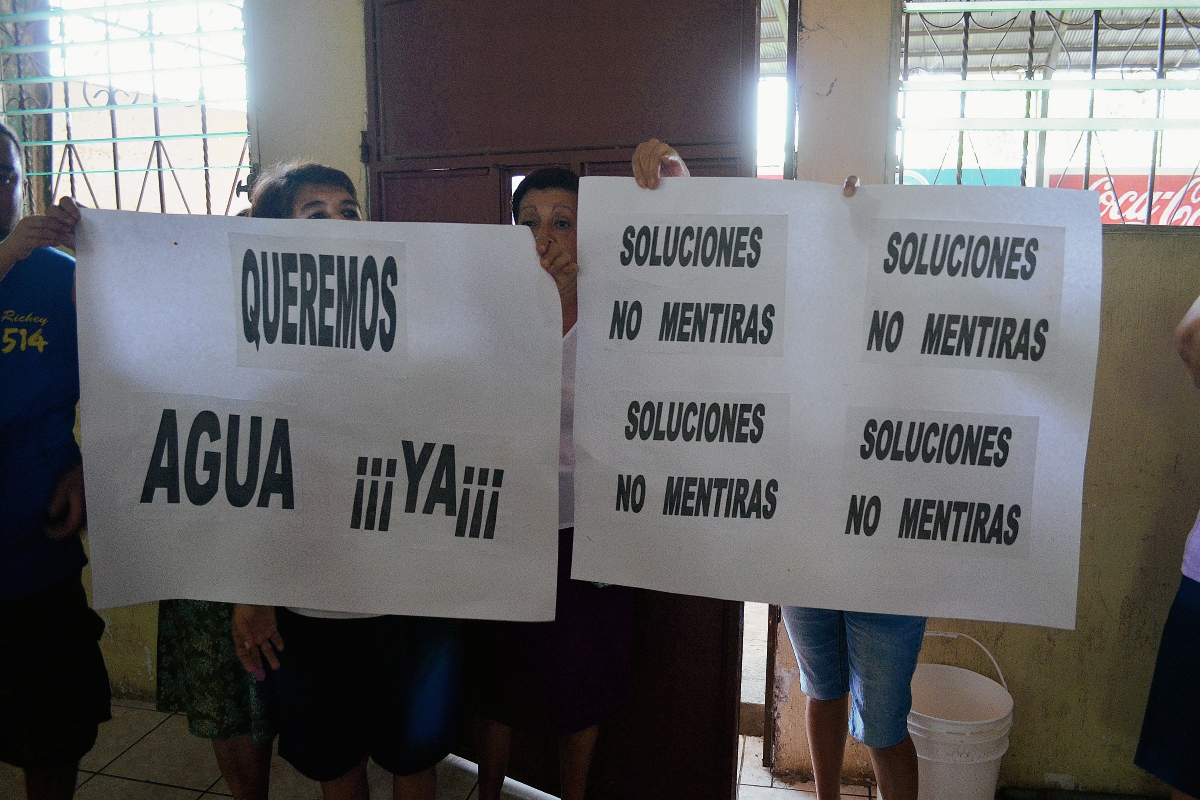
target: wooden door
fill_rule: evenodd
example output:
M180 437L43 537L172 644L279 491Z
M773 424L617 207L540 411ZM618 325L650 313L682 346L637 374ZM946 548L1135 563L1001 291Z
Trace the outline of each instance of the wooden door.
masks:
M755 175L758 4L749 0L516 0L485 2L465 0L376 0L367 4L369 120L367 128L373 218L414 221L507 222L508 178L542 164L565 164L585 175L626 174L635 145L653 136L676 145L697 176Z
M696 176L754 176L759 4L753 0L507 0L368 0L366 4L369 119L365 144L373 220L510 223L511 177L550 163L572 167L581 175L628 175L635 145L653 136L676 145ZM602 725L589 785L589 797L628 800L674 798L731 798L735 795L741 640L741 604L639 590L636 602L633 677L630 701L616 717ZM558 788L553 743L523 736L516 739L509 774L552 793Z

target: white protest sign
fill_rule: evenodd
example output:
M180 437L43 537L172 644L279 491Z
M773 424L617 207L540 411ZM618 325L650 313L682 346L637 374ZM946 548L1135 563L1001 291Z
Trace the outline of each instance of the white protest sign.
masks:
M1075 617L1082 489L1099 331L1101 249L1096 195L1052 190L869 186L847 199L836 186L742 179L668 179L658 191L638 190L632 180L596 178L581 183L579 248L581 269L575 441L577 462L574 577L695 595L816 607L1017 622L1072 628Z
M353 612L534 620L553 619L556 576L561 314L554 285L540 268L528 232L510 227L175 216L85 210L79 227L78 271L82 425L95 603L107 607L167 598L223 600Z

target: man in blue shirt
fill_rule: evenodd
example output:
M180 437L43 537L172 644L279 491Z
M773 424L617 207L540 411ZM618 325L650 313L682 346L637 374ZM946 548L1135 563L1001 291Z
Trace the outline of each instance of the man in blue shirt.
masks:
M21 218L22 178L21 146L13 130L0 124L0 759L24 769L29 798L71 798L79 759L94 745L99 723L110 718L108 678L97 642L105 624L88 605L79 576L86 561L79 535L85 520L82 465L73 431L79 390L74 299L74 259L50 247L73 246L78 210L68 197L44 214Z

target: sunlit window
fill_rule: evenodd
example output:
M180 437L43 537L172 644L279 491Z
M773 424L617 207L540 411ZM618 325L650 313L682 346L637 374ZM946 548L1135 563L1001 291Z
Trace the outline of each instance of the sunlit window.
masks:
M1168 7L1089 8L1078 2L907 0L903 19L900 112L897 146L901 169L897 177L902 183L1014 185L1094 189L1101 193L1103 222L1200 226L1200 3L1191 0Z
M1 15L4 117L26 143L27 200L34 210L66 194L91 207L176 213L229 214L248 205L237 189L243 188L250 170L242 0L51 0L49 7Z

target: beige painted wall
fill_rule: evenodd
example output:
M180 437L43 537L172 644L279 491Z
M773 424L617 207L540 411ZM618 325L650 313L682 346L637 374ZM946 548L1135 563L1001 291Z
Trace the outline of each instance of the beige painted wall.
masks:
M319 2L292 2L288 0L247 0L245 7L252 157L255 163L265 165L296 158L316 160L342 169L355 180L361 200L367 199L364 165L359 162L360 131L366 128L367 103L366 99L364 13L362 0L323 0ZM108 625L101 643L114 692L121 696L151 700L155 686L157 603L101 611ZM85 573L85 584L90 588L90 571Z
M113 693L119 697L150 701L154 699L156 681L157 603L143 604L99 611L106 624L100 644ZM91 600L91 566L84 569L83 581Z
M991 650L1005 672L1015 704L1011 745L1000 770L1002 786L1043 787L1048 773L1072 776L1080 789L1166 795L1165 788L1132 763L1162 625L1179 580L1183 546L1200 504L1200 394L1186 379L1172 343L1172 329L1200 291L1200 229L1106 228L1104 236L1104 279L1100 346L1085 480L1077 630L1069 632L1027 626L931 620L929 628L970 632ZM810 770L802 736L804 703L786 633L781 638L776 694L781 700L776 770L802 773ZM921 660L955 664L992 676L991 666L969 642L928 641ZM860 757L850 773L866 771Z

